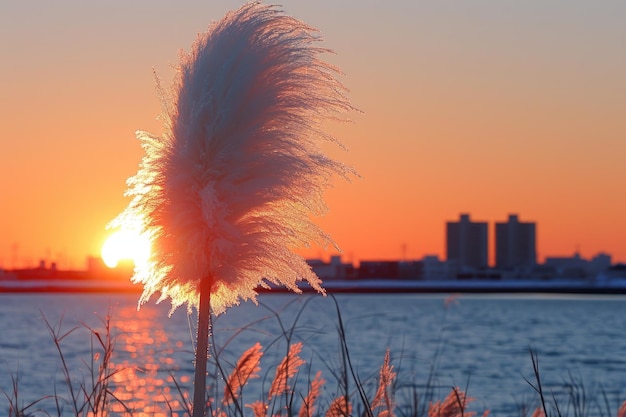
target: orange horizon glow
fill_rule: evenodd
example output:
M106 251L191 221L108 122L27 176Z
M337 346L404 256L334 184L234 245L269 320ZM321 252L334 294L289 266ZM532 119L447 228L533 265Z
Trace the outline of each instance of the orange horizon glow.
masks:
M337 52L328 59L342 69L351 100L363 113L352 113L353 123L332 125L332 132L349 150L332 150L332 156L356 168L362 177L347 183L339 179L326 195L329 213L316 221L340 246L344 262L389 259L418 259L433 254L445 260L445 222L457 220L460 213L470 213L472 220L489 222L490 259L493 264L494 225L517 213L522 221L536 222L538 262L549 256L572 256L575 252L588 259L602 252L612 255L613 263L626 263L626 165L623 157L626 153L626 56L623 52L625 4L594 4L561 0L548 4L496 4L480 1L454 7L441 4L329 2L311 4L285 0L284 11L320 29L325 45ZM99 256L107 234L106 226L128 203L125 180L136 172L142 153L135 130L161 133L160 108L152 73L153 67L166 88L170 83L179 48L188 49L198 33L241 2L223 1L199 5L138 3L128 7L117 5L80 5L66 0L33 8L18 2L3 6L0 15L3 93L0 103L3 131L0 154L0 270L37 266L42 259L64 269L84 269L88 256ZM316 247L301 250L304 257L327 259L337 251Z

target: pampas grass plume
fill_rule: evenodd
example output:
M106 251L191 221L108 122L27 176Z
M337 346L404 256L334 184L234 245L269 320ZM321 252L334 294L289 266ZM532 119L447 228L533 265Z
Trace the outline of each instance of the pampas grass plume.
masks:
M241 388L246 385L249 379L257 378L259 377L258 373L261 369L259 365L263 354L261 345L258 342L241 355L233 371L228 378L224 390L223 404L228 404L237 399Z
M246 405L246 407L252 409L253 415L255 417L266 417L267 413L268 405L264 402L260 400L257 401L251 404Z
M299 367L303 365L305 361L299 357L302 347L302 342L298 342L290 346L287 354L276 369L276 373L269 392L268 398L270 399L283 393L288 389L288 379L294 376L298 371Z
M393 372L393 367L390 363L390 350L387 349L384 360L379 372L379 383L377 391L371 405L371 409L373 410L380 407L381 409L377 416L382 417L394 417L393 410L395 407L392 391L392 385L397 373Z
M469 402L474 400L473 398L467 397L465 392L456 387L455 386L444 400L431 403L428 410L428 417L473 417L477 412L470 412L466 411L466 407Z
M317 46L320 39L314 28L282 13L278 7L251 2L228 14L197 38L190 51L181 53L178 76L170 93L164 92L164 131L160 136L141 131L136 133L145 152L137 174L129 179L127 195L133 198L127 207L112 223L113 228L131 224L152 242L152 253L148 263L137 267L133 280L145 287L140 303L145 303L155 292L161 300L170 298L173 309L186 303L189 309L198 306L201 281L211 289L211 309L216 315L242 300L255 300L257 287L275 284L300 292L297 282L303 280L322 293L321 281L295 250L315 243L322 246L335 245L330 237L311 221L311 216L323 215L326 209L322 194L335 176L350 177L354 170L326 156L320 147L323 142L337 142L323 129L324 121L338 118L353 108L346 97L346 90L337 78L339 70L320 59L327 50Z
M332 401L327 412L326 411L325 417L348 417L352 416L352 404L348 400L347 396L339 396Z
M545 413L542 407L537 407L534 411L531 417L546 417Z
M321 371L317 371L316 375L310 385L309 391L304 399L299 412L298 417L312 417L316 411L315 403L321 392L321 388L326 382L322 375Z

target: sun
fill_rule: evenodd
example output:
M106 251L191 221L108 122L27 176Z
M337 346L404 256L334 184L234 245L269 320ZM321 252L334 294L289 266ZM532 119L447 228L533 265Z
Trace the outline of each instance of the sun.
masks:
M106 266L110 268L115 268L121 260L132 260L136 266L145 264L149 259L151 251L151 245L148 238L136 232L128 230L118 230L110 235L105 241L102 247L101 252L102 259Z

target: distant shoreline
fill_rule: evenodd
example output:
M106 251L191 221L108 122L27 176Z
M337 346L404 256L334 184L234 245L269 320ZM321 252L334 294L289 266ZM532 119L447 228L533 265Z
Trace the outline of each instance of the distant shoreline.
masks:
M329 280L323 283L327 294L448 294L454 293L469 294L524 294L533 293L595 295L626 295L626 286L622 281L614 285L610 283L605 285L586 282L514 281L448 281L438 282L434 281L386 280L336 281ZM142 292L141 284L99 282L67 281L57 284L47 281L0 281L0 294L66 293L73 294L125 293L129 294ZM285 288L260 288L256 291L262 294L273 293L293 293ZM317 292L312 288L302 286L302 292L307 293Z
M141 293L141 288L127 287L120 287L116 288L105 286L96 287L96 286L91 287L71 286L57 286L51 285L27 287L8 287L0 285L0 294L22 294L45 293L66 293L70 294L75 293L87 293L91 294L106 293Z

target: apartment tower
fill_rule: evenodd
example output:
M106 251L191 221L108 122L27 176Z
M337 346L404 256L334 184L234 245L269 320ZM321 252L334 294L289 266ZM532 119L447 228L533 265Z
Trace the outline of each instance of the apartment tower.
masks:
M471 222L469 214L461 214L458 222L447 222L446 227L447 261L455 261L460 269L466 268L481 269L488 267L488 226L487 222Z
M500 223L496 222L495 227L496 261L496 267L500 269L515 269L515 270L532 268L536 263L536 224L529 222L520 222L517 215L511 214L507 223Z

